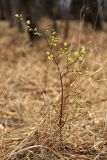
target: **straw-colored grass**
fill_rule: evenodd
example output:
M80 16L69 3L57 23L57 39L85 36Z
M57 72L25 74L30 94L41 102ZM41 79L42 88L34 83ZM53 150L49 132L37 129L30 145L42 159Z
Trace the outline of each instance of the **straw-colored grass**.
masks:
M85 46L87 50L87 55L83 67L88 69L88 74L86 74L76 77L72 74L68 74L64 81L65 85L64 89L66 95L69 95L65 101L64 118L64 126L62 130L63 144L63 148L60 149L59 144L60 144L59 139L60 138L59 131L58 120L60 100L60 90L59 88L60 84L56 68L52 62L47 60L45 52L48 50L47 46L44 40L40 40L34 44L29 44L27 39L26 34L21 35L14 29L9 29L7 23L0 23L0 160L54 160L58 159L63 160L107 160L107 52L106 42L107 43L106 23L105 26L105 30L102 32L93 33L91 29L82 29L80 39L81 37L81 44ZM79 36L80 30L78 22L72 22L70 26L69 36L67 40L71 45L72 54L77 49L79 41ZM63 41L62 35L64 26L59 22L60 34L61 41Z

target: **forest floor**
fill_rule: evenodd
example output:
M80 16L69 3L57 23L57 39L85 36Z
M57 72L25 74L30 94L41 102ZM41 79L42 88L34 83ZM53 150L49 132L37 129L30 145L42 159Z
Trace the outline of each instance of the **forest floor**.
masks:
M60 105L60 83L56 67L53 62L48 60L46 53L49 49L44 39L31 44L29 42L26 34L22 34L13 28L9 28L7 23L2 22L0 25L0 160L41 160L54 160L58 159L63 160L107 160L107 36L106 23L104 31L93 33L91 29L82 29L80 33L79 22L72 22L70 27L68 39L66 41L70 43L71 47L71 53L73 54L77 49L79 42L79 37L80 35L81 45L86 47L87 53L84 64L83 63L84 68L88 70L88 75L84 74L76 80L75 76L70 74L65 77L64 85L65 89L65 95L69 91L69 97L66 102L66 110L63 116L65 122L62 130L63 148L59 148L59 142L58 119L59 113L58 109ZM62 34L64 27L63 23L59 23L61 44L64 42ZM61 64L62 66L65 60L61 59ZM78 65L74 66L78 69Z

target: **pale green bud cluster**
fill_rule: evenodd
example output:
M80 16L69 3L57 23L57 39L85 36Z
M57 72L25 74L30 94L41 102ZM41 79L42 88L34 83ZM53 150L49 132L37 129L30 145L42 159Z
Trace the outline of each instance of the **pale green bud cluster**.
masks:
M34 29L30 27L31 23L30 20L24 21L22 14L17 14L15 15L18 19L19 17L19 19L22 23L22 24L26 25L25 26L28 30L33 32L35 36L36 35L41 36L43 35L37 31L37 28L34 28Z
M50 52L46 52L47 56L48 54L48 59L51 60L53 60L54 57L52 53Z
M71 65L74 61L73 59L69 54L67 57L67 65Z
M80 47L78 51L74 53L76 57L79 61L82 61L83 60L86 53L86 50L84 46L83 46L81 47Z
M70 47L69 43L65 42L64 41L63 47L61 49L61 53L68 53L69 49L69 45Z
M51 33L53 34L50 35L50 42L51 46L56 47L58 43L58 39L57 34L55 31Z

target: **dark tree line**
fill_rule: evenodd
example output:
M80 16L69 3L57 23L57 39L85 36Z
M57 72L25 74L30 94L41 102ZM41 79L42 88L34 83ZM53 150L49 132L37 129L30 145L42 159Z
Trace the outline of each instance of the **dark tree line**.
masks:
M10 22L10 26L18 26L19 30L19 31L23 31L23 27L20 21L19 21L15 18L15 14L23 14L25 21L28 20L30 20L30 26L33 30L36 26L36 28L39 28L38 23L41 17L48 16L52 19L53 23L53 26L52 26L55 30L57 29L56 20L58 19L62 19L63 17L61 14L60 9L61 11L61 7L59 2L62 1L66 4L66 0L65 1L63 0L0 0L0 19L3 20L7 20ZM98 29L102 29L103 27L103 17L104 7L106 7L107 3L106 5L104 4L105 0L71 0L71 2L69 5L69 9L63 14L65 14L64 18L66 22L65 37L67 37L67 33L69 26L68 28L69 21L71 18L71 17L75 19L84 19L85 22L91 24L93 28ZM36 38L33 33L32 31L28 31L30 40L32 40L32 41Z

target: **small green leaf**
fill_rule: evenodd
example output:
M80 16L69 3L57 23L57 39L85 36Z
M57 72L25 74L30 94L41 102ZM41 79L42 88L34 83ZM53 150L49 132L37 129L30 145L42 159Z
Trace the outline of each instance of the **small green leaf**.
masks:
M27 20L26 23L28 25L30 25L30 20Z
M50 42L51 46L56 47L58 43L58 38L56 32L52 32L52 34L50 36Z
M19 17L19 15L17 14L15 14L15 17Z
M62 48L60 48L61 53L66 53L67 55L69 48L70 45L66 42L65 41Z
M71 57L67 57L67 64L70 65L73 63L73 59Z
M50 52L46 52L47 56L48 54L48 59L51 60L53 60L53 54Z
M74 52L75 55L79 61L82 61L83 60L86 53L86 51L85 47L81 47L78 51Z

